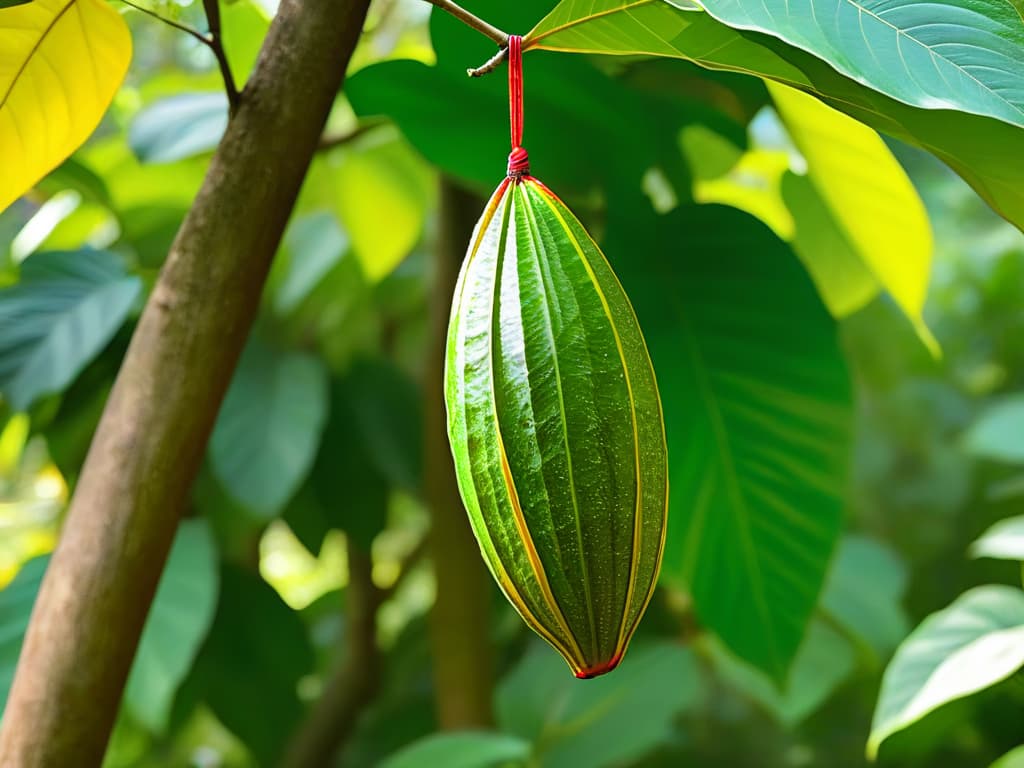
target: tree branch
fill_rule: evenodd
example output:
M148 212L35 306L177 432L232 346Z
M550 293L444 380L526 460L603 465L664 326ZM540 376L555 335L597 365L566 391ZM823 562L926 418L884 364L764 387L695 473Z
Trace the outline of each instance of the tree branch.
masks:
M211 47L211 40L199 31L187 25L163 16L151 9L138 5L130 0L121 0L124 4L157 20L194 38L207 47Z
M372 580L372 557L349 538L347 544L349 571L349 581L345 594L347 618L342 659L326 683L322 694L292 741L281 764L282 768L318 768L332 764L335 757L356 726L359 717L377 694L380 680L381 655L376 638L376 621L378 609L384 597Z
M238 110L212 160L203 185L182 226L138 324L88 454L59 541L38 596L0 728L0 765L13 768L94 767L101 764L130 665L182 511L186 506L218 410L257 311L269 268L364 23L369 0L283 0Z
M478 68L473 68L467 69L467 74L471 77L479 77L487 74L498 68L508 57L508 46L506 44L490 59Z
M443 388L444 350L449 313L458 271L483 202L443 179L440 209L440 231L436 251L436 270L431 302L430 353L425 381L424 448L424 493L432 518L430 539L436 582L436 595L431 617L437 719L443 729L487 728L492 725L493 662L490 629L492 581L486 570L460 498L447 436Z
M240 94L235 82L225 50L223 46L219 0L203 0L203 6L208 21L210 47L217 60L224 84L229 103L229 114L233 115L237 111L240 99Z
M461 21L470 27L482 33L500 46L507 45L509 35L468 11L450 0L425 0L429 3L443 10Z

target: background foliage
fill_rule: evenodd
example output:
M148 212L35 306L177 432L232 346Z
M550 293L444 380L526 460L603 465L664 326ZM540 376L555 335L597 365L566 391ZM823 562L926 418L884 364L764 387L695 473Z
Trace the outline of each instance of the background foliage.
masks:
M435 595L425 496L424 413L437 406L423 392L431 360L430 301L443 293L444 229L453 187L481 198L500 180L508 147L504 75L469 80L464 72L495 52L485 37L417 0L377 0L274 266L256 328L234 377L142 638L107 761L107 766L275 766L323 700L339 657L367 630L350 622L369 575L374 592L369 641L380 654L381 677L338 755L337 766L865 766L1016 766L1024 733L1024 591L1024 235L1024 44L1020 10L1006 2L854 4L747 2L579 2L478 0L466 7L526 39L526 139L535 173L567 201L599 240L632 299L650 346L664 400L671 461L671 522L661 584L625 663L611 676L579 683L496 594L488 626L466 626L495 648L494 730L440 733L435 704L451 694L431 677L432 661L452 651L426 631ZM194 39L132 10L124 12L136 49L128 75L91 140L0 214L0 694L6 697L29 613L89 443L138 314L227 122L228 106L212 56ZM225 45L236 80L244 84L275 9L269 0L240 0L222 5ZM158 3L156 12L201 27L202 11L192 3ZM42 172L42 167L4 176L0 205ZM92 88L116 89L122 60L115 55ZM109 26L113 12L98 1L88 11ZM76 124L66 140L77 146L90 129Z

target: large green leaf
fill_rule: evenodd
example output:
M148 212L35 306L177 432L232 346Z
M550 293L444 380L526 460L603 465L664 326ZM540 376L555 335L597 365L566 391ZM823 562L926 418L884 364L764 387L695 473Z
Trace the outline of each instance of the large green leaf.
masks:
M841 318L862 307L872 295L864 290L864 276L888 292L932 349L938 349L922 318L930 275L932 252L932 236L927 213L909 178L876 132L808 95L779 83L769 82L767 87L789 135L808 165L803 184L791 177L783 180L783 195L796 221L795 249L807 265L832 312ZM808 215L809 194L815 194L828 211L820 216ZM821 243L818 228L824 229L831 239Z
M671 467L669 530L662 575L668 581L690 587L700 621L718 634L737 654L781 680L798 647L817 599L840 527L850 442L851 390L835 324L818 297L813 284L792 251L759 222L735 209L712 205L681 208L662 221L649 241L608 247L609 254L630 252L619 272L634 303L651 350L664 403Z
M33 255L22 264L19 283L0 292L0 394L17 410L26 409L37 397L64 389L104 347L124 321L141 290L141 280L127 274L119 257L109 252L85 250L74 252L52 252Z
M666 644L633 647L617 672L582 684L565 674L563 661L538 643L501 683L496 694L496 713L501 730L532 742L532 764L542 768L601 768L605 766L630 764L664 740L674 719L697 702L701 692L699 672L692 654L678 645Z
M935 3L916 0L842 0L833 3L818 0L700 0L710 15L734 28L764 32L823 59L841 73L905 103L932 110L949 109L993 117L1024 127L1024 22L1019 8L1010 0L944 0Z
M212 151L220 141L228 122L228 103L224 94L217 92L201 92L177 94L149 105L135 117L129 129L128 140L133 151L142 162L151 163L171 162Z
M33 559L24 565L12 582L0 592L0 717L2 714L7 696L13 680L24 636L27 630L32 609L49 561L49 556Z
M145 626L125 690L125 703L135 718L153 732L162 733L166 727L176 691L190 669L213 619L216 605L218 577L217 556L213 538L204 520L186 520L180 526Z
M478 732L458 732L433 735L420 740L394 754L381 764L380 768L427 768L431 766L443 766L447 768L508 768L525 764L530 752L530 744L519 738L498 733Z
M970 553L972 557L985 557L1024 561L1024 516L1019 516L1000 521L991 527L971 545Z
M901 645L885 673L867 747L869 756L874 757L883 741L892 734L909 726L944 704L988 687L1008 677L1024 665L1024 591L1004 586L983 586L966 592L948 607L928 617Z
M230 495L261 517L271 517L283 507L300 486L313 464L328 411L328 374L322 363L308 355L280 352L255 339L246 348L224 402L210 444L210 460L214 473Z
M563 0L527 37L524 48L615 54L642 54L683 58L713 69L740 71L774 80L816 95L831 105L878 130L932 151L966 179L995 209L1019 227L1024 226L1024 166L1019 161L1024 135L1019 127L992 117L933 107L957 107L957 98L968 93L952 84L941 101L933 97L923 100L932 109L907 104L861 83L859 76L847 77L820 58L768 34L731 28L708 13L687 11L662 0ZM1016 92L1020 75L1007 74L1006 86L999 89L1009 97ZM804 15L784 10L784 0L776 13L779 19L800 21ZM855 42L859 35L855 23L835 32ZM933 8L952 8L919 3L922 14ZM713 0L705 4L716 13L723 12ZM965 96L962 108L979 105ZM939 30L956 26L956 21L936 26ZM962 12L965 21L978 14ZM1020 26L1019 18L1008 21ZM1005 33L1016 40L1016 32ZM1004 59L998 68L1009 66Z

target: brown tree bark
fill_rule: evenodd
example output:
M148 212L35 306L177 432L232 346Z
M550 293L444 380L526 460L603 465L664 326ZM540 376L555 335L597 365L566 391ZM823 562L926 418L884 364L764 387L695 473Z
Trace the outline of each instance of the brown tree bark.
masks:
M265 278L363 24L369 0L283 0L255 69L141 318L92 443L60 540L37 600L0 730L0 764L6 768L84 768L100 766L145 618L222 399L256 313Z
M442 185L439 239L436 250L436 269L433 290L429 361L425 389L425 495L432 514L431 545L436 581L436 596L431 618L437 715L442 728L452 730L492 726L493 662L490 635L492 580L483 562L458 491L447 433L443 389L444 350L452 297L459 270L483 202L445 180Z

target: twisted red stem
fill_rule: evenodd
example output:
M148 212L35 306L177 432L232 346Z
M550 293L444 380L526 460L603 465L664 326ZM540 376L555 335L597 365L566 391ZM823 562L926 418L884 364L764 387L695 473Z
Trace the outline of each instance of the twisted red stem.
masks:
M524 115L523 102L522 41L522 36L511 35L508 41L510 117L512 151L509 156L508 169L508 175L514 177L521 177L530 173L528 152L522 148Z

